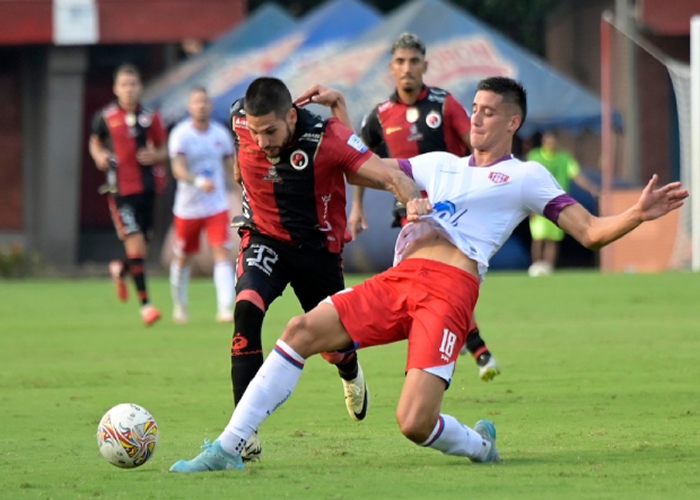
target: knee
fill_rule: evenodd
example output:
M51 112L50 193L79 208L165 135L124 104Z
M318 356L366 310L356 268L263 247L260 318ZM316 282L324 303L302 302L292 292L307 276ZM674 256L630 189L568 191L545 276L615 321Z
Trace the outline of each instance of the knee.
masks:
M305 315L301 315L292 318L288 323L281 338L287 343L289 344L307 341L309 340L309 325Z
M421 444L427 441L435 427L437 421L431 416L427 416L418 412L397 412L397 421L400 429L403 435L416 444Z
M305 358L309 357L320 352L317 345L317 340L308 320L307 315L301 315L293 318L289 321L281 337L282 340L291 347L299 354Z

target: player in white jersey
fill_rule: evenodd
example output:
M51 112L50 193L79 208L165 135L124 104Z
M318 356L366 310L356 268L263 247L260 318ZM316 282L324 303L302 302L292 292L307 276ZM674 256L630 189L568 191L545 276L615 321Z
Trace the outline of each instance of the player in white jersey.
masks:
M234 297L233 267L230 254L231 248L229 206L227 195L225 169L233 173L233 141L230 133L222 126L210 120L211 102L204 88L195 88L189 93L188 108L190 117L179 123L173 130L168 141L173 174L178 182L173 209L175 240L170 268L170 281L174 305L173 318L176 323L188 322L188 286L191 268L190 257L199 251L200 233L205 230L214 258L214 280L217 298L217 322L233 322L232 306Z
M472 429L440 411L444 392L449 386L460 346L464 339L478 297L480 280L488 268L488 261L530 211L544 215L589 248L598 249L628 233L644 221L656 219L681 206L688 193L676 182L657 189L654 175L636 204L618 216L596 218L565 193L542 165L532 162L521 162L511 157L512 139L526 117L526 94L520 83L508 78L494 77L480 81L473 105L471 137L473 156L461 159L446 153L433 153L394 163L428 193L428 199L413 199L406 204L410 223L400 234L396 250L396 266L358 285L330 297L308 313L292 319L238 405L224 432L195 459L175 463L170 470L178 473L241 468L240 450L253 431L290 396L300 377L306 359L315 353L384 344L408 339L408 356L405 381L397 411L397 420L402 433L413 442L452 455L466 457L475 462L494 462L500 459L495 443L497 433L492 422L480 419Z

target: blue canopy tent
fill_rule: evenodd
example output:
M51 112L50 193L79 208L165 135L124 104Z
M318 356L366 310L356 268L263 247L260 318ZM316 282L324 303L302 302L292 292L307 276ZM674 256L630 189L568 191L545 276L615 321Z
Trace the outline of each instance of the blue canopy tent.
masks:
M209 88L213 78L220 73L222 66L228 67L231 61L236 62L242 54L261 48L274 47L276 42L294 30L297 22L281 8L273 4L266 4L258 9L248 20L216 40L200 54L180 64L148 86L144 93L143 101L147 106L159 109L166 123L171 124L186 115L187 95L192 87L202 85Z
M426 43L429 66L425 79L428 84L446 88L469 110L479 80L493 75L507 76L522 81L528 92L528 117L520 132L524 137L545 129L563 128L573 132L599 129L601 121L601 103L597 97L573 81L558 73L543 61L462 10L440 0L415 0L390 14L385 21L352 42L352 49L333 58L334 71L320 70L319 75L325 79L324 83L341 88L346 95L353 121L358 127L362 118L373 106L387 98L393 90L394 84L388 69L391 43L403 32L416 32ZM354 270L370 270L390 266L391 252L397 231L389 230L391 197L382 192L368 191L365 197L365 208L370 217L370 228L348 247L344 255L347 267ZM529 249L514 237L492 260L492 268L523 268L529 264ZM319 79L312 73L304 76L307 80ZM347 67L354 68L350 76L342 71ZM349 63L354 57L356 64Z
M353 118L358 121L377 103L387 98L394 88L387 68L390 58L389 48L399 34L407 31L417 34L426 42L429 67L425 78L428 84L446 88L469 110L479 80L489 76L509 76L522 82L528 91L528 117L520 133L526 136L538 131L555 128L563 128L575 132L585 129L598 130L601 122L601 103L596 96L572 80L560 74L535 55L527 51L464 11L440 0L415 0L393 13L381 24L354 41L353 45L368 50L373 46L379 54L363 77L348 89L348 102L352 103Z
M312 69L324 64L327 59L340 50L350 40L355 38L360 34L380 23L381 17L376 10L357 0L334 0L318 7L304 17L299 23L296 28L277 44L261 51L251 51L240 58L253 63L245 73L244 77L227 81L226 87L212 93L215 119L227 121L230 105L234 100L244 95L246 89L250 82L259 76L268 75L280 77L285 81L293 75L301 75ZM257 60L264 59L274 60L274 64L260 64ZM289 85L293 92L299 92L304 89ZM240 64L242 61L232 61L232 64ZM280 46L284 56L280 58Z

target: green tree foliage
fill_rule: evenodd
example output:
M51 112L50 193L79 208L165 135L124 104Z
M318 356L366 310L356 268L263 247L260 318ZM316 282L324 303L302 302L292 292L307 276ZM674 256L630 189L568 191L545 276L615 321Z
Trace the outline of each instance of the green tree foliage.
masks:
M476 17L482 20L519 44L540 55L544 55L545 41L544 32L546 16L563 0L450 0L452 4L469 12ZM294 15L302 15L321 4L325 0L277 0L278 4L288 8ZM385 13L389 12L405 4L407 0L362 0ZM251 12L267 0L249 0L249 7Z

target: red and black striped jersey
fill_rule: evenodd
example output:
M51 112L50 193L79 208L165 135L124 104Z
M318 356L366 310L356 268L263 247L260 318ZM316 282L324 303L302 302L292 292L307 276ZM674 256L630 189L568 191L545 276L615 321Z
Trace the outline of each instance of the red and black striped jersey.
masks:
M425 86L413 105L407 105L400 100L396 91L390 98L376 106L365 119L362 128L362 140L381 157L408 158L424 153L438 151L447 151L459 156L464 156L469 152L462 137L470 131L471 123L466 111L450 93L440 88Z
M157 112L139 106L134 113L129 113L115 103L111 103L94 115L91 133L97 136L114 155L116 162L117 182L118 194L122 196L158 191L165 181L165 173L162 165L140 165L136 158L137 150L147 146L149 140L156 147L163 145L166 141L166 133L160 117Z
M285 147L277 158L268 158L260 149L248 130L243 98L233 104L231 112L232 126L235 133L238 159L241 171L243 191L243 212L247 220L245 227L278 240L299 246L308 245L318 248L326 247L330 252L340 253L350 236L346 228L346 203L345 172L355 172L368 160L372 153L352 131L334 118L324 120L304 109L297 108L298 119L290 144Z

